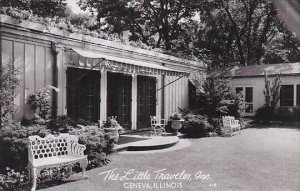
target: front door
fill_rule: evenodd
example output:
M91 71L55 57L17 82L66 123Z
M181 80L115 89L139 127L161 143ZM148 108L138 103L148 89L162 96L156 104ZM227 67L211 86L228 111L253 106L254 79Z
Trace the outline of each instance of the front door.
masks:
M87 70L87 69L68 68L67 71L67 113L68 117L76 120L81 118L92 122L96 122L99 118L100 102L100 72L98 71Z
M137 79L137 128L145 128L150 127L150 116L152 116L156 114L156 78L143 76L138 76Z
M132 77L128 75L118 73L114 73L108 72L107 77L107 116L117 116L117 120L122 127L126 129L131 129L131 104L132 98L131 100L132 82Z

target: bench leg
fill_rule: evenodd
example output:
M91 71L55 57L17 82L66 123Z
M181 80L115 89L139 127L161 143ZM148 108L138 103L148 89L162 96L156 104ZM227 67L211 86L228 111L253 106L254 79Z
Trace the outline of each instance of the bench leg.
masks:
M32 186L31 191L35 191L36 190L37 180L37 169L36 168L32 168L31 170L32 178Z
M80 165L82 169L82 174L84 178L88 178L88 177L85 172L87 167L88 162L87 159L85 160L81 162L80 161Z

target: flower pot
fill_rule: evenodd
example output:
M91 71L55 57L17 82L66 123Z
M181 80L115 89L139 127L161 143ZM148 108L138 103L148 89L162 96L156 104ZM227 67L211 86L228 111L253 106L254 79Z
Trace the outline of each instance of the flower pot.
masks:
M111 134L111 138L112 138L116 141L114 142L118 142L119 138L119 129L117 128L104 128L104 132L106 133L110 133Z
M178 130L182 128L182 122L185 120L172 120L172 122L171 126L175 131L175 135L179 134L178 133Z

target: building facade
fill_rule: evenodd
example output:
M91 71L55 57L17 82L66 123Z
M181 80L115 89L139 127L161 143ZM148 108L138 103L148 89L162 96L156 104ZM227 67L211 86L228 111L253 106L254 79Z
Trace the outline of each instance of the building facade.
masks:
M63 31L56 28L26 21L18 22L7 15L0 15L0 31L1 65L10 64L7 60L11 60L15 67L21 69L21 85L15 90L16 120L20 120L30 114L27 102L28 97L31 93L36 92L50 85L56 89L52 96L52 109L55 115L66 115L76 119L81 118L92 121L105 120L109 116L117 116L118 122L127 129L137 129L147 127L151 115L159 115L166 119L180 108L188 108L189 98L189 75L193 72L204 77L206 68L203 63L183 59L106 40L84 35Z
M211 73L211 75L216 76L225 77L229 79L229 85L234 93L242 93L245 100L245 114L248 116L253 116L258 108L264 105L265 101L264 91L265 89L265 72L272 81L276 75L281 75L281 83L280 98L278 106L283 107L291 107L300 106L300 63L284 63L282 64L257 65L251 66L237 66L221 71L216 71Z

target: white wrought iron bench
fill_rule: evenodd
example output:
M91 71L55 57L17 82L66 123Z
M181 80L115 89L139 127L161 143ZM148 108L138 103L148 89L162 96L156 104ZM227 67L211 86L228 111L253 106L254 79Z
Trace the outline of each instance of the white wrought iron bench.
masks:
M150 116L151 128L151 132L150 137L152 134L157 135L162 135L162 133L166 133L165 128L166 124L166 120L165 119L161 119L161 117L159 116Z
M86 178L85 171L88 163L86 155L84 155L85 146L78 143L78 137L74 135L65 134L60 134L59 136L49 135L44 138L37 136L29 136L28 154L29 162L28 167L30 168L32 177L32 191L36 191L37 179L41 170L46 168L67 166L71 172L73 164L79 163L82 170L83 177Z
M237 121L234 117L230 116L224 116L222 117L223 127L222 129L225 136L226 135L232 136L232 133L235 131L239 131L240 134L240 131L241 127L238 119Z
M237 121L233 116L229 116L231 126L233 130L233 131L237 131L240 132L241 126L238 119Z

